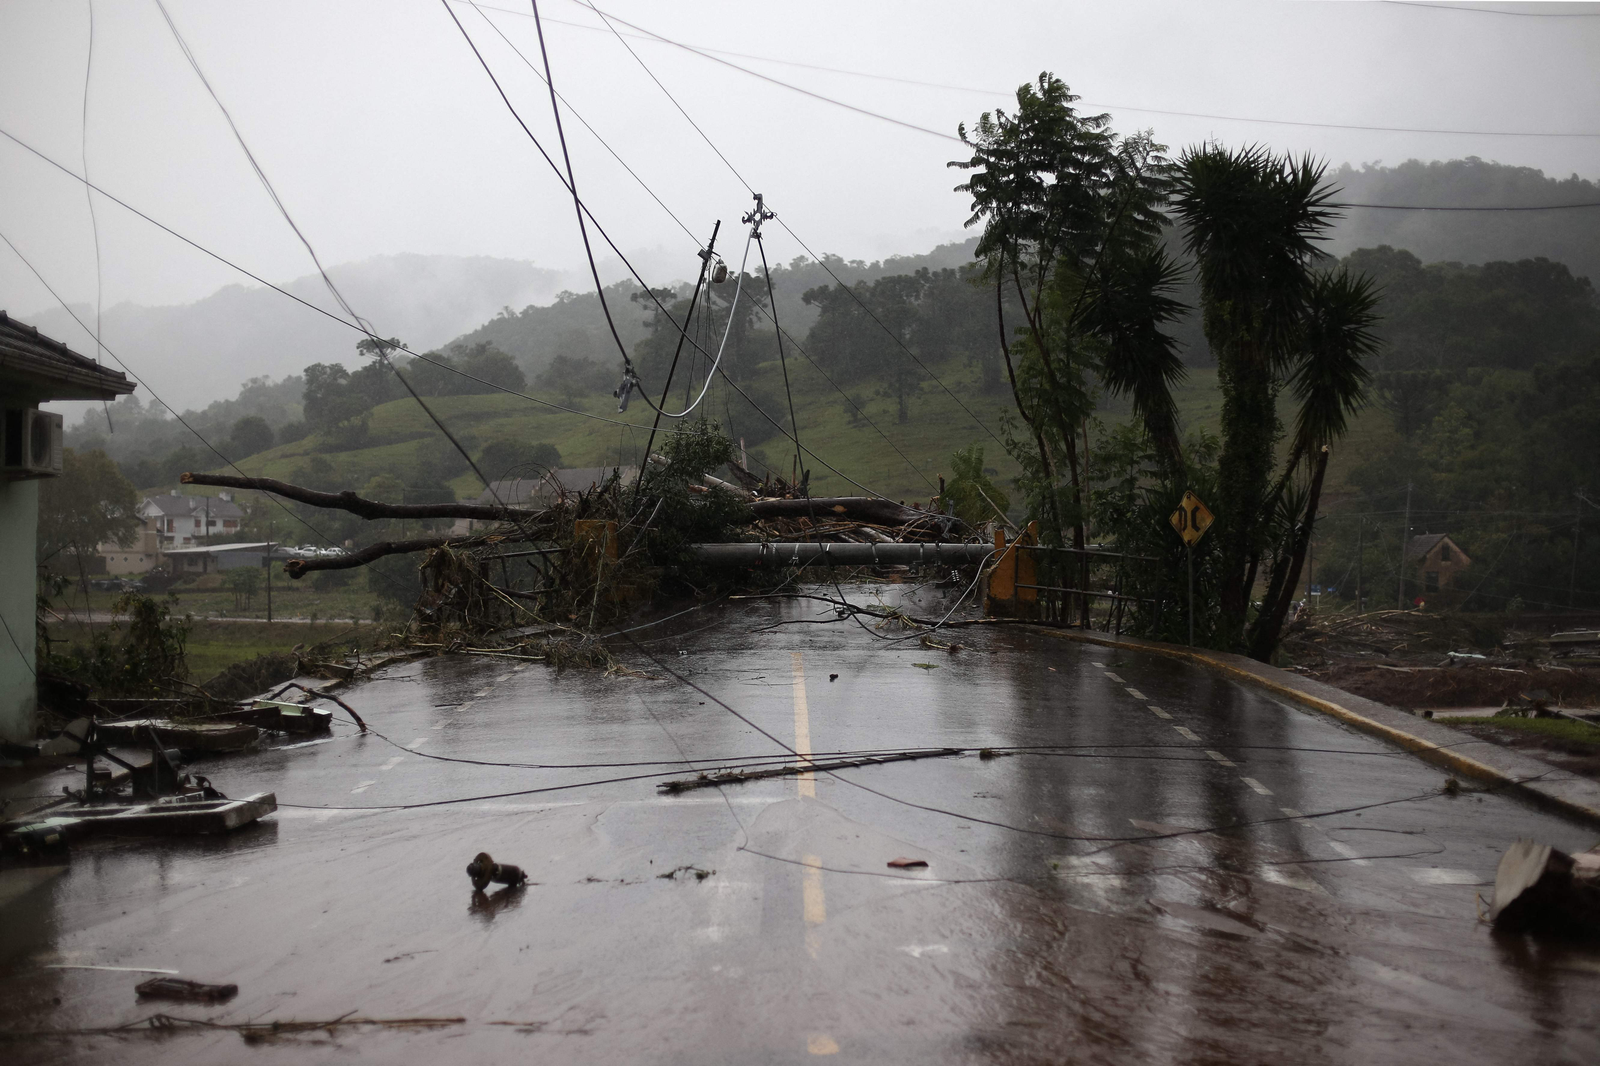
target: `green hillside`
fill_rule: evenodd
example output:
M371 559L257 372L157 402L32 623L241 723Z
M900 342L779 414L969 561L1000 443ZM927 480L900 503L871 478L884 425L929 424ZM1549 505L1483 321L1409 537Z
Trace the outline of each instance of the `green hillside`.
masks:
M998 443L938 385L927 380L912 403L908 422L896 424L896 400L863 393L855 397L876 430L806 362L791 362L802 444L860 484L896 499L925 500L947 467L951 453L976 441L985 443L985 461L1005 484L1019 469ZM556 410L516 396L492 394L432 398L428 403L475 454L494 439L552 443L570 468L636 464L649 432L650 410L636 401L620 416L611 397L578 398L572 406L595 415L633 423L629 428ZM444 440L415 401L406 398L373 409L367 447L341 452L324 451L315 436L276 447L239 462L247 474L293 480L316 455L328 460L339 484L358 488L382 473L404 477L423 450L438 450ZM1357 418L1329 467L1329 503L1336 506L1347 472L1392 447L1396 438L1388 412L1370 407ZM1015 410L1008 392L983 394L976 369L954 358L930 368L988 427L999 433L1002 414ZM1213 368L1191 368L1177 395L1185 431L1219 429L1220 397ZM766 464L787 478L792 459L792 444L770 427L765 438L744 440L753 468ZM853 494L862 491L818 463L813 463L812 487L818 495ZM1099 417L1107 430L1130 418L1126 402L1104 400ZM469 471L448 482L460 498L475 496L483 487ZM714 387L705 404L713 418L724 409L723 387ZM767 412L786 423L779 391L780 403ZM504 472L485 470L492 478Z

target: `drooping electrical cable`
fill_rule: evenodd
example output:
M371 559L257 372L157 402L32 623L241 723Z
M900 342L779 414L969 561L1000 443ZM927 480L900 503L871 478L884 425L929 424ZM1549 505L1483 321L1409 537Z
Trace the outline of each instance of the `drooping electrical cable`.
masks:
M441 0L441 4L471 49L511 115L563 184L567 184L560 167L544 148L510 100L501 84L474 41L451 9L449 0ZM632 275L643 291L672 325L686 336L687 324L680 324L650 286L645 282L628 258L600 225L589 208L580 202L585 216ZM792 436L784 426L768 414L723 370L719 370L724 382L741 395L752 408L785 436ZM830 471L870 495L885 499L889 497L874 489L869 488L832 465L810 448L804 448L805 452ZM695 348L710 360L710 355L696 344ZM645 396L647 405L652 402Z
M171 413L174 418L222 462L243 477L249 476L206 438L174 408L165 403L145 379L141 377L114 351L104 344L102 339L95 334L96 344L110 357L163 408ZM0 241L6 244L64 311L87 333L94 335L90 328L48 282L33 264L4 233L0 231ZM337 546L337 542L296 512L275 495L265 494L268 498L322 541L332 546Z
M85 177L89 174L88 155L88 126L95 37L93 0L86 0L88 20L87 29L87 44L80 124L80 160ZM99 338L103 329L103 274L101 242L92 192L86 185L84 191L91 228L95 258L95 319L96 363L100 362L101 351ZM116 433L109 409L109 401L103 400L102 405L109 432Z
M305 249L327 289L341 308L366 334L370 345L365 345L391 372L482 482L497 505L506 508L493 483L482 471L473 457L388 357L388 353L401 345L377 335L369 322L360 316L345 298L325 268L311 243L294 219L256 158L227 108L205 74L195 55L185 40L162 0L154 0L181 52L222 114L253 171L283 218ZM511 521L521 524L514 516Z
M972 421L1003 446L1003 439L970 409L963 400L914 354L894 330L889 328L850 286L846 285L825 261L806 245L781 217L777 222L833 279L918 367L944 391ZM606 24L628 52L736 178L754 195L755 191L728 158L654 73L611 23L612 16L608 16L589 0L583 0ZM624 20L615 19L625 25L634 26Z
M1083 102L1089 108L1242 123L1358 131L1463 136L1534 138L1600 138L1600 132L1459 129L1430 127L1399 127L1182 111L1106 101ZM578 5L591 8L604 21L609 18L638 32L618 35L677 48L715 62L722 56L890 83L994 97L1010 97L1014 90L936 82L798 61L792 59L708 47L672 39L592 7L588 0L571 0ZM814 93L774 79L764 79L832 104L877 118L877 114L819 93ZM608 24L606 29L547 17L546 21L589 32L615 32ZM527 13L483 4L489 10L528 18ZM757 77L762 75L728 63L735 70ZM1493 11L1480 13L1505 14L1535 14L1528 12ZM1416 4L1448 10L1479 10L1451 8L1442 5ZM1571 17L1600 17L1589 12Z
M4 129L0 129L0 135L77 182L144 221L232 270L326 318L370 338L370 332L358 324L315 304L187 237L51 158ZM624 422L556 403L547 399L505 387L401 345L399 350L411 357L431 364L443 370L483 384L493 389L566 413L615 425L642 428L639 424Z
M888 445L930 488L936 488L935 483L905 453L867 413L810 355L793 335L782 329L782 335L822 377ZM690 239L698 243L698 238L637 172L574 106L565 96L556 93L568 113L578 120L600 144ZM524 13L480 4L473 0L452 0L469 3L529 70L543 82L547 83L544 75L486 13L485 9L526 17L532 17ZM691 352L691 373L686 385L684 407L689 408L693 384L694 360L698 352L704 352L703 335L697 335L697 341L690 341L695 350ZM756 303L754 308L773 322L774 330L780 330L773 311ZM738 178L738 173L724 157L724 161ZM709 383L712 375L708 373L705 380ZM547 23L560 21L547 18ZM693 124L693 120L685 113L685 117ZM657 416L661 416L661 410L657 407Z
M728 320L719 346L707 372L704 385L699 395L680 412L674 413L650 403L660 417L676 419L685 418L699 406L709 391L712 378L719 370L731 336L741 296L751 242L760 238L756 234L759 223L747 239L732 300L729 305ZM682 338L687 339L687 332L681 332Z

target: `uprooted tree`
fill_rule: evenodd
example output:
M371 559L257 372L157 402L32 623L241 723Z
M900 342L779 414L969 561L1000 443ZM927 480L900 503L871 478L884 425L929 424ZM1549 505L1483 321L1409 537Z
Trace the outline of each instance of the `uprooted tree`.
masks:
M917 539L945 538L960 527L960 520L873 498L783 498L788 486L764 484L735 462L733 445L714 420L698 420L677 426L634 482L617 472L582 491L571 491L547 472L543 485L522 504L448 502L392 503L366 498L352 491L322 491L273 479L187 473L185 483L268 493L308 506L339 510L373 522L466 519L485 527L463 534L441 534L372 543L358 549L285 562L284 571L295 580L311 573L345 570L421 553L416 570L422 581L412 620L420 634L474 633L545 622L593 629L659 588L693 593L720 579L700 571L691 544L752 539L759 525L767 535L824 535L850 539L852 530L873 530L868 539L890 539L883 528ZM711 471L725 466L744 488L711 476ZM779 498L758 498L757 486L779 493Z

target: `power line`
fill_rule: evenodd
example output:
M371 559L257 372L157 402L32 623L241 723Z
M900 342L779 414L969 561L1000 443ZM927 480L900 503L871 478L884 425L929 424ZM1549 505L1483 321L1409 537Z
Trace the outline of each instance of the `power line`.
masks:
M1516 212L1584 209L1600 207L1600 201L1563 204L1537 205L1470 205L1452 206L1430 205L1403 205L1360 203L1331 203L1327 206L1335 208L1355 208L1379 210L1469 212Z
M0 135L11 141L31 154L65 174L93 189L107 199L200 252L270 289L332 320L371 337L371 333L362 327L346 320L290 292L226 258L166 225L99 186L91 182L4 129L0 127ZM401 350L412 356L451 372L485 384L494 389L558 410L630 429L646 429L642 424L624 422L577 409L568 407L502 386L470 374L455 367L432 359L425 355L414 352L402 346ZM848 483L871 495L884 499L889 499L882 493L869 488L845 474L809 448L804 449L813 459ZM646 292L651 292L606 232L586 206L585 212L612 249L627 266L636 280ZM782 434L788 435L781 425L763 410L736 384L729 380L724 370L723 377L750 405L753 409L770 423ZM688 341L709 360L711 356L692 338ZM671 322L676 323L659 300L654 300ZM156 394L146 386L153 396ZM225 462L232 463L223 456ZM296 515L297 520L305 522ZM217 451L208 444L212 451ZM107 349L108 354L114 354ZM534 144L538 146L536 138Z
M4 233L0 231L0 242L4 242L56 301L86 333L91 333L99 347L109 355L143 388L203 445L242 477L249 476L201 434L175 409L165 403L150 385L142 378L119 356L102 341L61 297L31 262ZM323 541L336 547L336 542L273 495L264 495Z
M889 329L853 290L842 281L827 263L805 244L782 218L776 218L779 224L873 320L932 380L938 384L977 425L1003 446L1005 442L991 429L935 374L918 358L893 330ZM754 189L687 111L610 23L614 20L637 29L642 29L625 20L606 15L591 0L584 2L608 25L628 52L664 93L673 105L695 129L739 181L754 195Z
M81 163L85 176L89 173L87 154L87 126L89 115L90 89L93 65L94 41L94 9L93 0L87 0L88 26L88 36L80 124L80 153ZM92 230L96 270L96 301L95 308L97 359L98 363L98 339L102 326L103 282L102 253L92 191L86 186L84 192ZM109 427L110 423L108 404L106 412Z
M533 133L509 99L503 87L472 39L449 6L450 0L441 0L441 4L466 41L513 118L555 173L562 185L572 191L560 168ZM687 323L679 324L668 309L597 220L590 209L579 201L579 205L586 216L665 318L687 338L688 342L710 361L711 357L693 338L687 336ZM741 387L723 370L718 370L725 382L742 396L755 411L770 422L781 433L794 439L781 425L757 405ZM839 470L807 447L806 452L829 470L868 494L888 499L883 493L869 488Z
M756 303L754 307L773 322L774 327L817 371L831 387L847 400L868 424L930 488L935 487L934 483L867 414L856 401L832 379L789 332L778 326L774 312ZM688 227L570 102L566 97L558 92L557 96L572 115L580 121L606 150L698 247L698 239ZM543 74L484 12L486 6L493 10L522 17L531 17L525 13L479 4L472 0L457 0L469 3L533 73L548 84ZM729 160L706 138L707 142L741 182L747 184ZM596 28L547 17L546 21L597 32L604 32ZM688 114L679 106L680 111L704 138L705 134ZM653 73L646 67L646 72L655 80ZM709 384L711 375L708 370L706 379ZM677 105L669 92L668 97Z
M1106 102L1084 102L1085 106L1180 117L1248 123L1378 132L1511 137L1586 138L1600 137L1600 132L1474 130L1420 127L1399 127L1278 119L1173 110ZM959 137L888 116L754 71L714 54L721 51L688 44L664 36L614 15L606 15L587 0L582 1L604 19L618 22L639 32L645 40L669 45L781 87L838 107L920 132L959 142ZM926 88L936 88L994 96L1010 96L1010 92L928 82L837 68L797 63L779 59L742 53L721 52L758 61L780 63L828 72L901 83Z
M1572 17L1587 18L1600 17L1600 12L1588 11L1572 12L1513 10L1479 7L1467 7L1455 5L1416 2L1416 0L1383 0L1392 6L1406 6L1434 10L1453 11L1484 15L1496 15L1518 17L1553 18L1565 18Z
M557 92L557 97L566 107L569 113L573 115L640 186L698 247L698 239L692 231L574 107L565 96ZM484 7L471 0L463 0L471 4L479 15L536 77L548 84L544 75L484 12ZM492 8L498 12L506 9Z
M943 139L961 143L961 139L955 135L920 125L840 100L767 75L655 33L614 15L606 15L590 2L589 6L604 18L615 21L646 34L660 41L756 78L800 94L864 116Z
M154 0L181 52L222 114L251 167L286 223L303 245L327 288L338 304L365 333L374 346L372 350L380 362L388 366L406 390L484 484L497 504L504 507L493 485L466 449L398 369L388 362L387 350L396 347L374 333L369 323L358 314L344 297L329 275L312 245L293 218L253 153L227 108L211 84L190 48L161 0Z
M369 330L305 299L255 273L168 226L58 162L0 127L0 134L26 151L124 209L194 249L257 283L339 324L371 337ZM624 422L560 404L487 381L449 364L440 362L401 345L400 350L413 357L495 389L567 413L630 428L644 428L640 424Z
M621 339L611 313L599 275L585 223L583 205L576 185L575 174L566 140L550 63L539 18L537 0L532 0L532 7L552 112L567 177L566 183L572 197L581 238L602 311L611 334L623 359L625 367L631 374L632 364L630 355ZM624 409L626 404L626 390L622 395ZM447 5L446 9L454 19L454 14ZM623 389L628 389L625 381Z

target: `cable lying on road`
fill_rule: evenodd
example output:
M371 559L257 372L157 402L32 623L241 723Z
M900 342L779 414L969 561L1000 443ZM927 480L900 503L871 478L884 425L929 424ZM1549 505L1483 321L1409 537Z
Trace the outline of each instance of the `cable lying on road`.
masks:
M225 1023L158 1013L117 1026L31 1029L27 1030L0 1029L0 1040L85 1035L171 1034L182 1030L230 1030L238 1033L248 1043L259 1043L278 1037L323 1031L332 1037L337 1029L355 1027L409 1029L432 1029L466 1025L465 1017L374 1018L353 1017L354 1011L336 1018L324 1020ZM521 1023L489 1023L543 1027L543 1022Z
M696 778L665 781L657 785L662 792L673 793L762 779L876 765L887 763L963 755L967 749L946 748L920 751L909 751L896 754L829 760L818 762L811 759L768 768L748 770L725 770L699 774Z
M833 780L909 808L1031 836L1103 845L1086 853L1091 855L1129 844L1216 833L1253 826L1318 818L1457 794L1463 791L1453 783L1408 796L1293 817L1282 815L1170 832L1127 837L1066 833L1015 825L934 806L916 803L844 777L835 771L823 771ZM678 672L634 641L636 648L666 674L705 697L797 759L805 759L803 755L751 719ZM1481 790L1489 792L1534 780L1547 775L1543 774L1523 780L1508 782Z

